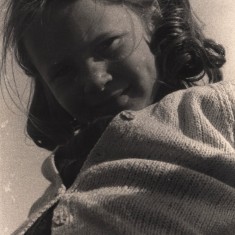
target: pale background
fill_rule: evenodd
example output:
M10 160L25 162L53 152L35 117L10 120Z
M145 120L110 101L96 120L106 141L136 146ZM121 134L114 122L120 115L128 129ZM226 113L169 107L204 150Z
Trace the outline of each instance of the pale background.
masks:
M43 178L40 171L41 164L48 155L50 153L34 146L32 142L25 137L25 125L26 119L23 113L17 110L11 102L7 98L6 101L14 113L6 106L0 93L0 181L0 234L9 234L17 228L25 219L29 209L32 204L42 193L48 184ZM233 79L235 71L233 64L235 60L235 0L191 0L193 6L197 14L204 23L204 30L209 37L216 39L217 43L221 43L225 46L227 54L227 62L223 70L225 79ZM15 75L22 88L27 80L17 69Z

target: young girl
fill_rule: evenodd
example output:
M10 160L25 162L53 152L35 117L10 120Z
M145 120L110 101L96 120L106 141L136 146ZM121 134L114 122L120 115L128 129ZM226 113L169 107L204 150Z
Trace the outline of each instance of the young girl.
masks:
M198 86L223 80L219 69L226 61L223 47L204 37L187 0L110 0L102 1L86 0L54 1L40 0L36 1L10 0L5 25L3 62L7 58L7 48L13 47L18 64L34 81L35 87L28 117L27 129L28 133L38 146L55 151L42 165L43 175L52 183L42 197L32 207L29 218L14 234L232 234L235 228L235 168L234 133L235 85L224 82L206 86Z

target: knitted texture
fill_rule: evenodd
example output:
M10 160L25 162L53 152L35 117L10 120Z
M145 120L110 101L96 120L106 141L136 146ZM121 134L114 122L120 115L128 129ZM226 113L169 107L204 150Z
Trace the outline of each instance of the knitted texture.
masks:
M52 234L74 234L103 235L114 234L127 235L150 234L234 234L235 228L235 165L234 132L235 84L224 82L211 85L187 89L170 94L158 103L139 111L124 111L115 117L92 150L72 186L60 197L58 205L54 211ZM43 166L49 168L49 162Z

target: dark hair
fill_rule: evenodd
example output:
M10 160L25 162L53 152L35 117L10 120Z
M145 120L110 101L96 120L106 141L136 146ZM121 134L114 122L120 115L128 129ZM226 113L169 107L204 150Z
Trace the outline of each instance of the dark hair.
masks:
M150 43L150 47L152 51L156 56L157 65L162 84L162 92L158 94L157 100L161 99L164 95L172 91L192 86L206 74L210 82L214 82L222 80L222 75L220 69L225 62L225 52L223 47L217 44L212 40L205 38L195 16L192 11L188 0L99 0L109 4L125 4L142 18L147 27L152 33L152 38ZM73 118L59 105L49 90L43 83L37 71L31 62L24 47L23 40L24 33L31 25L34 19L39 17L43 17L49 5L57 1L41 0L11 0L8 4L5 18L3 44L3 66L6 66L6 61L8 49L12 48L17 62L26 74L34 79L35 84L33 96L29 111L27 125L27 132L37 145L50 150L61 144L65 143L73 134L74 130L73 128L74 124ZM75 0L64 0L66 4Z

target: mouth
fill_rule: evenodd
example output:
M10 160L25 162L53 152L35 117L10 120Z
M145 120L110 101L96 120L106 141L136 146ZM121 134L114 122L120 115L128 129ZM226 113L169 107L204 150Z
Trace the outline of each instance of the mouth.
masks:
M128 100L128 96L127 95L130 88L128 85L127 87L115 90L112 92L106 91L102 92L104 93L104 96L99 98L94 99L98 102L93 102L93 103L89 105L91 113L93 114L92 116L97 118L98 117L109 115L116 115L116 114L126 108L125 107L125 106Z
M92 97L92 101L87 104L92 108L99 107L111 102L111 101L115 101L117 102L120 96L127 94L128 90L129 90L129 86L126 86L128 87L112 90L114 91L106 90L104 91L95 97Z

